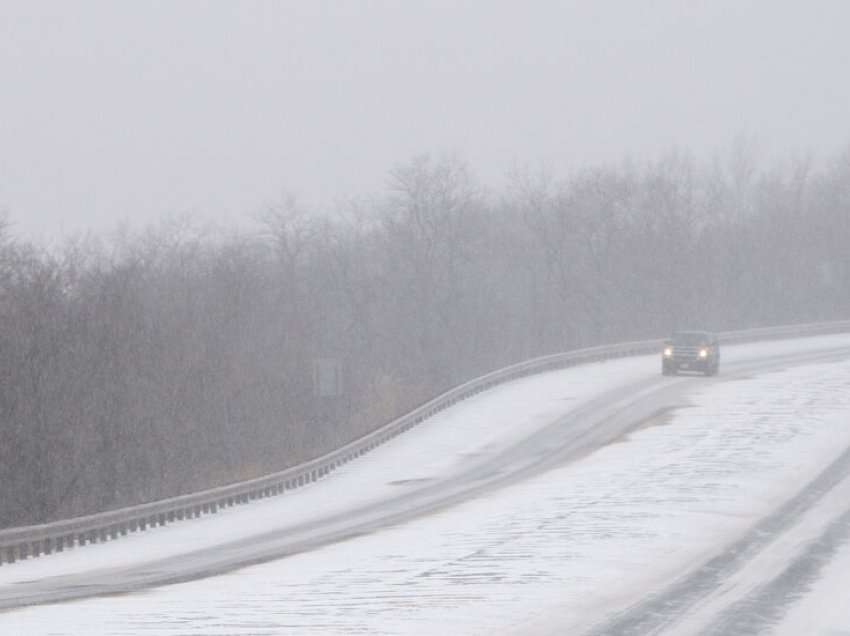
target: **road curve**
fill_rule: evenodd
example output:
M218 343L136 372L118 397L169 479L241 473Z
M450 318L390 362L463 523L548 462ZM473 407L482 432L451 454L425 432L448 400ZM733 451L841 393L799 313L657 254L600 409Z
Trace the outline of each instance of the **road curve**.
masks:
M284 557L411 519L472 498L579 458L627 434L657 414L686 404L688 391L704 384L797 364L843 359L850 356L850 347L837 350L777 355L752 361L726 364L720 377L713 379L683 377L667 378L653 374L645 379L615 388L569 412L527 439L448 481L433 482L400 496L355 510L219 546L133 567L99 569L82 574L33 580L0 589L0 609L64 601L81 598L122 593L221 574L235 569Z

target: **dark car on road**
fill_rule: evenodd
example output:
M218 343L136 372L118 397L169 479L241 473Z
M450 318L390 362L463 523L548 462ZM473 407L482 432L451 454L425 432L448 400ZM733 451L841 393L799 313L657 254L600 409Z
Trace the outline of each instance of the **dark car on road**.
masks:
M718 340L715 334L704 331L678 331L664 345L662 353L662 374L667 375L675 375L680 371L687 371L700 372L707 376L717 374L719 370L720 353Z

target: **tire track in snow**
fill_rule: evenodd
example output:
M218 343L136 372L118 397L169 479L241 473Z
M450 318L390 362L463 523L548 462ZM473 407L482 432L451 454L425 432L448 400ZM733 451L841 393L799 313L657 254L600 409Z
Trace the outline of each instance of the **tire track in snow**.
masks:
M666 588L590 630L588 634L592 636L641 636L660 632L672 626L689 609L720 585L731 575L741 569L771 542L794 525L830 491L850 476L850 448L848 448L799 493L773 513L755 525L750 531L719 554ZM776 579L758 590L754 595L733 606L729 614L721 618L709 634L738 634L755 633L769 626L774 619L772 606L777 612L784 609L777 604L786 603L816 575L824 561L850 532L850 510L837 520L811 548L809 556L816 557L811 563L805 564L806 553L802 554ZM782 590L794 576L805 575L783 595ZM752 612L762 612L763 616L748 617L747 608Z
M764 583L742 599L732 604L717 617L701 634L707 636L759 634L768 630L782 619L795 602L799 600L808 590L810 585L818 579L822 570L834 556L850 539L850 508L830 523L818 538L807 545L786 567L781 573L768 582Z

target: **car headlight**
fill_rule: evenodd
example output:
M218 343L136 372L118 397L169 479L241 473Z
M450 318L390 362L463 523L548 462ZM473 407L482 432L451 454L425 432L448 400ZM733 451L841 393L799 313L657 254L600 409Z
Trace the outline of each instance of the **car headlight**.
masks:
M671 357L673 352L671 347L665 347L663 351L663 355L666 357Z
M701 349L700 349L698 354L699 356L699 358L707 358L708 354L708 350L704 348L703 348Z

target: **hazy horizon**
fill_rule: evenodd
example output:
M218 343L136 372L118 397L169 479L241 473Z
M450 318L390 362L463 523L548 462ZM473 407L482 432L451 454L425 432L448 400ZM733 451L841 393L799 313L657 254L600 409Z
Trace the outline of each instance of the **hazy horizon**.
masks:
M87 231L106 232L120 223L146 224L168 215L188 213L200 219L230 223L248 217L289 191L310 207L325 207L340 199L382 191L389 169L419 153L453 153L465 159L485 185L498 187L516 166L542 167L557 176L587 164L655 158L673 148L683 148L704 159L723 152L741 135L770 157L804 153L826 158L850 144L850 85L841 79L850 47L844 36L850 6L842 2L708 2L598 3L536 2L519 8L508 2L287 2L113 4L109 2L38 3L4 0L0 26L0 72L5 90L0 105L0 209L7 212L17 236L43 241Z

